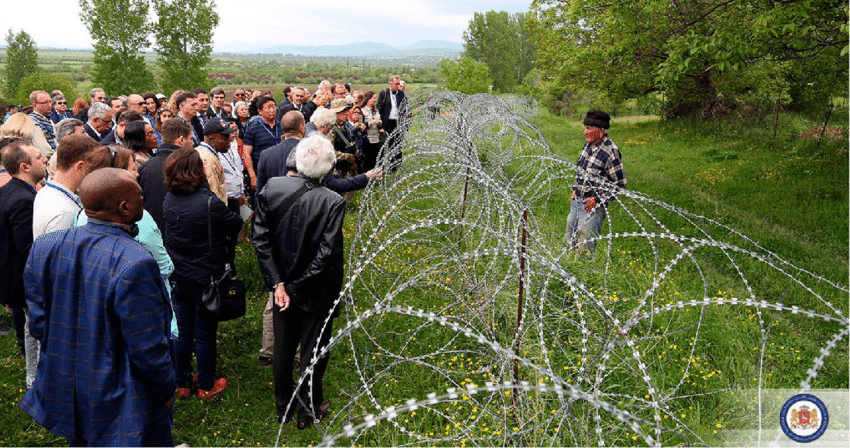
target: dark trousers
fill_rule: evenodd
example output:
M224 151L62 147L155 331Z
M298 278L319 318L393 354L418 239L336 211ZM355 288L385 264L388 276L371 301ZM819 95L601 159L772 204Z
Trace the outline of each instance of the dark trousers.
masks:
M300 342L301 348L300 373L303 378L307 368L313 363L314 353L318 354L329 342L332 331L333 317L326 328L322 328L327 317L309 313L293 305L283 313L277 305L273 306L274 350L273 366L275 382L275 399L278 416L285 416L289 403L293 396L295 383L293 379L293 360ZM323 402L323 377L327 367L328 355L316 360L313 366L312 378L305 379L298 391L298 397L291 406L297 406L299 416L315 415L316 411Z
M21 351L23 351L24 347L25 329L24 329L26 317L23 308L12 308L12 317L16 334L17 343Z
M191 388L193 380L191 361L192 353L196 354L198 370L198 388L204 390L211 390L216 379L216 370L217 352L216 337L218 321L202 318L197 314L201 306L201 297L205 288L204 286L186 286L178 283L177 293L173 302L174 310L176 314L179 334L175 344L175 350L177 361L177 384L179 388Z
M235 267L235 251L237 244L237 236L228 236L225 243L226 247L226 251L228 258L228 262L231 266ZM227 207L232 211L238 215L242 215L240 213L239 199L229 198L227 200Z
M400 134L390 135L397 129L397 120L388 120L383 123L383 128L386 132L387 138L385 142L385 156L386 164L384 167L385 170L392 172L399 168L402 162L402 154L400 144L402 140L402 136Z

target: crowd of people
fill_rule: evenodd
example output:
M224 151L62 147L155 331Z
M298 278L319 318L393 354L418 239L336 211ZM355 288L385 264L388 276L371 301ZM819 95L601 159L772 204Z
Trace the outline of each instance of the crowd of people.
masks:
M279 105L269 92L236 88L230 100L222 88L127 95L108 97L102 88L91 89L88 101L77 100L71 109L63 92L33 91L30 105L7 115L0 130L0 301L11 314L14 331L2 320L0 331L14 332L26 365L26 392L19 405L41 425L75 445L172 446L173 398L211 400L227 389L227 378L217 375L216 319L200 312L205 287L235 264L236 245L253 224L253 242L269 294L257 364L274 367L276 408L279 422L297 417L297 428L306 428L329 411L321 390L327 355L310 364L298 362L298 351L318 355L329 339L342 279L342 222L351 193L383 178L384 171L397 168L402 159L379 160L380 145L397 141L396 122L408 112L398 76L380 93L351 90L350 84L322 82L313 93L303 86L288 87ZM296 400L292 374L294 365L312 379Z
M0 302L10 313L21 354L26 358L26 392L19 405L37 422L73 445L172 446L173 398L212 400L227 389L228 379L217 374L217 320L201 312L205 288L235 265L235 248L252 225L253 244L268 295L263 315L258 365L273 368L276 415L280 423L294 419L301 430L327 415L330 405L324 401L322 381L328 362L327 350L343 279L343 221L351 193L383 178L403 163L399 149L381 155L381 148L395 148L403 136L398 123L410 113L400 77L394 75L381 92L351 90L349 84L322 82L313 94L303 86L288 87L279 105L270 93L236 88L230 101L223 89L134 94L108 98L102 88L91 89L88 101L76 101L71 111L62 92L33 91L29 106L5 117L0 133ZM609 203L617 196L603 184L627 185L618 147L607 136L611 116L595 109L584 118L586 142L577 165L590 175L574 181L568 225L569 241L584 253L592 253ZM296 391L292 369L309 378Z

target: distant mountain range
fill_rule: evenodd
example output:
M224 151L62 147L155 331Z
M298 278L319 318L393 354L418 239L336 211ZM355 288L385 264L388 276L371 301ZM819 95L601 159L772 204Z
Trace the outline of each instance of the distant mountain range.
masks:
M407 46L392 46L387 44L372 42L364 42L341 45L306 46L282 45L254 50L242 50L235 53L249 53L293 55L324 57L369 57L373 58L396 57L408 57L420 55L451 57L458 57L463 50L463 46L461 43L439 40L419 41Z

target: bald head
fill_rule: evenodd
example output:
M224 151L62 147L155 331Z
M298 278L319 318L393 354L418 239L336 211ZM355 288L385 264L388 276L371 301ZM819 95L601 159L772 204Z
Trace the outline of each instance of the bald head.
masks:
M114 168L102 168L92 172L85 177L81 184L78 192L88 217L104 221L130 225L140 220L143 212L142 203L142 190L131 173L126 170Z
M281 128L285 134L297 134L301 131L302 127L305 123L304 117L302 113L296 110L292 110L283 115L281 119Z

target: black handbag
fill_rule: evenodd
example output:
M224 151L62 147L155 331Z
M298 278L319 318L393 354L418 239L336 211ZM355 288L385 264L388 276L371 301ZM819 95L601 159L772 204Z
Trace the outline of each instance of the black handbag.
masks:
M237 270L228 263L225 267L225 272L217 279L211 275L209 284L202 295L202 305L199 310L199 314L202 318L220 321L227 321L244 316L246 312L246 288L244 282L238 278ZM211 198L208 198L208 238L210 253L212 255L211 226Z
M207 319L215 319L219 321L226 321L238 318L244 316L246 312L246 288L244 282L238 278L236 269L231 267L228 263L224 274L217 280L211 276L210 283L205 290L202 296L202 306L199 311L200 316Z

